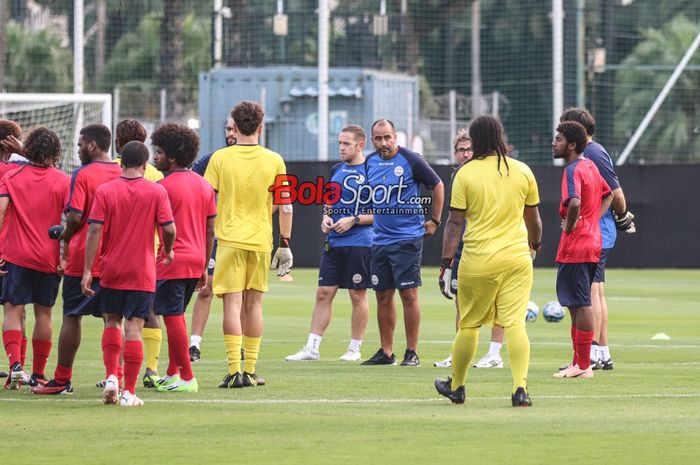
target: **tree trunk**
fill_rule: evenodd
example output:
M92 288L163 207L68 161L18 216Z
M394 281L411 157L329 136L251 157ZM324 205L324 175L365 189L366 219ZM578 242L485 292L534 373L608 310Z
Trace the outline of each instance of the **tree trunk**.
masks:
M184 91L182 79L183 73L183 0L164 0L163 17L160 30L161 68L160 85L167 93L167 118L176 119L183 116L183 101Z
M0 0L0 92L5 91L5 72L6 50L6 27L9 17L7 0Z

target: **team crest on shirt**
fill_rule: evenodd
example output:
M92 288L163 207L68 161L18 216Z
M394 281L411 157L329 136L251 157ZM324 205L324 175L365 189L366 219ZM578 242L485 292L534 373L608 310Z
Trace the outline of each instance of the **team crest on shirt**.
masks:
M353 275L352 280L354 284L358 284L361 283L362 279L362 275L358 273Z
M374 285L378 285L379 281L378 276L375 274L373 274L371 278L373 286Z
M214 269L215 267L215 259L211 258L210 258L208 265L209 270L210 269Z
M404 172L403 167L399 166L396 166L394 169L394 173L397 177L402 176Z

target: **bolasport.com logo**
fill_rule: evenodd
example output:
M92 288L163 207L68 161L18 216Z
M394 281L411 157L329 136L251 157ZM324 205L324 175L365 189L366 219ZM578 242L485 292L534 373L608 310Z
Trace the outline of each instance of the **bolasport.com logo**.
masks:
M403 176L399 176L397 183L370 186L362 174L351 174L346 176L341 183L333 181L326 181L322 176L318 176L314 181L300 181L296 175L285 174L276 176L275 183L267 189L273 194L273 205L287 205L297 203L304 206L317 205L324 207L324 214L331 215L353 215L362 214L389 215L400 215L427 214L432 200L431 196L407 196L409 186L405 181Z

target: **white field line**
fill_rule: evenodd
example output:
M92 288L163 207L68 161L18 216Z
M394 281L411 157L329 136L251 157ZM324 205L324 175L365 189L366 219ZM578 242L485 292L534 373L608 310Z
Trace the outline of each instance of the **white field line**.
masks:
M643 348L666 349L687 349L700 348L700 344L610 344L610 347L617 348ZM530 341L530 345L551 346L564 346L571 347L571 341L560 342ZM420 344L452 344L454 340L420 340ZM507 344L507 340L506 342L503 344Z
M291 405L314 404L400 404L423 403L446 402L446 399L438 397L433 398L393 399L261 399L249 400L227 399L187 399L174 396L170 399L145 399L146 404L152 403L175 404L225 404L248 405L274 405L287 404ZM700 398L700 393L679 393L675 394L661 393L646 394L598 395L555 395L533 396L536 400L581 400L591 399L595 400L610 399L693 399ZM68 396L47 397L41 396L33 396L26 398L0 398L0 402L34 403L63 401L63 402L92 404L101 402L101 399L72 399ZM467 402L510 400L510 397L502 396L490 396L484 397L467 398Z

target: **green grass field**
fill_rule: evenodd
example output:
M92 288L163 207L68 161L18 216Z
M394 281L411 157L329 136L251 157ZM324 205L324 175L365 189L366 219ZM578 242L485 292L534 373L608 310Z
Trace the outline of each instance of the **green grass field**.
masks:
M363 367L336 361L349 339L349 300L342 292L336 299L334 318L322 342L320 362L289 363L283 360L306 342L316 283L316 270L294 270L295 283L273 282L265 304L265 330L258 372L268 380L265 387L237 390L215 387L226 371L221 324L221 303L216 301L203 342L203 360L194 366L201 392L189 395L138 390L146 405L138 410L101 405L101 390L93 386L103 375L100 345L101 321L86 318L74 376L75 395L43 398L23 391L0 391L0 412L5 448L2 463L102 464L111 463L320 463L429 463L540 464L544 463L693 464L700 460L700 270L610 270L607 287L614 372L597 372L592 380L556 380L550 375L570 357L568 316L561 324L546 323L542 318L527 327L533 347L528 385L535 405L529 409L510 408L511 377L504 347L505 370L469 370L466 404L457 407L435 393L434 378L448 375L450 370L433 368L432 362L447 356L453 335L454 307L437 290L435 269L424 269L422 294L421 367ZM554 298L554 271L537 269L532 299L541 306ZM374 298L370 294L370 320L362 355L368 357L379 347ZM61 304L54 318L54 348L46 374L53 375ZM405 349L402 318L398 320L395 349L399 358ZM482 331L479 357L486 349L490 330ZM160 372L165 372L167 352L165 343L161 351ZM668 333L670 340L651 340L656 333Z

